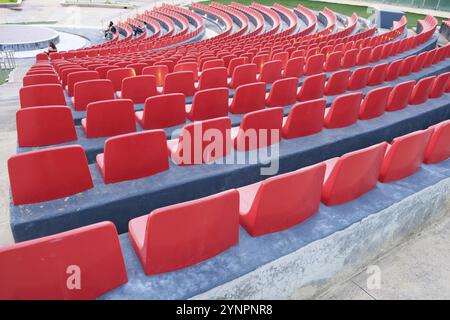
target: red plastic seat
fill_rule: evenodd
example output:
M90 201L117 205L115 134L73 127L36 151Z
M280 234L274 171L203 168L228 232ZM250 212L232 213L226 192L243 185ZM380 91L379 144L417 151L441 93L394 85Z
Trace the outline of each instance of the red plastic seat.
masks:
M165 78L164 84L164 88L163 92L164 94L175 93L181 93L187 96L193 96L196 90L194 83L194 76L193 72L189 71L182 71L180 72L176 72L167 74Z
M430 96L431 89L435 78L435 76L431 76L429 77L423 78L418 81L414 87L410 97L409 104L414 105L421 104L427 101L429 96Z
M402 64L400 68L399 75L400 77L407 76L411 73L416 60L416 55L412 55L414 56L410 56L403 59Z
M214 88L212 89L208 89L196 92L193 99L192 105L190 109L187 113L187 117L192 121L204 120L209 119L228 116L228 105L229 93L227 88Z
M256 64L257 68L257 72L260 73L261 73L264 63L268 62L269 60L269 54L259 54L261 55L254 56L252 60L252 64Z
M201 74L199 80L197 89L202 90L216 88L222 88L228 86L227 81L227 69L223 67L218 67L216 68L212 68L204 70Z
M357 93L352 93L338 96L333 102L331 106L325 112L324 126L330 129L335 128L339 128L349 126L355 123L358 119L361 102L363 95L359 92L355 92Z
M133 219L129 223L129 236L134 249L143 267L145 274L150 275L172 271L188 267L213 257L239 242L239 193L233 189L215 195L154 210L148 215Z
M323 54L315 54L317 55L310 56L307 60L305 66L305 75L314 75L320 73L324 71L323 67L325 60L325 55Z
M2 269L0 276L0 300L60 300L64 299L77 300L94 299L127 282L127 275L116 228L112 222L102 222L57 234L20 243L0 249L0 262ZM75 280L74 275L80 276L80 281Z
M423 66L423 68L427 68L431 66L433 62L436 52L436 50L429 50L427 53Z
M122 87L122 83L123 79L130 77L134 77L136 75L134 69L130 68L117 68L119 69L114 69L107 72L107 74L106 78L110 80L112 83L114 91L120 91Z
M433 163L437 163L445 160L450 157L450 120L448 120L433 126L434 130L425 152L424 163L430 164Z
M66 101L64 95L62 86L58 84L40 84L36 85L32 85L23 87L19 90L20 102L21 108L35 107L39 106L62 105L66 105Z
M29 75L24 77L23 80L23 84L24 88L26 86L42 84L58 84L60 83L57 75L55 74L38 74L34 75Z
M156 83L156 77L149 75L141 75L137 76L129 77L123 79L122 83L122 87L121 91L117 93L118 98L130 99L136 104L141 104L145 102L147 98L160 94L157 90Z
M281 139L281 131L283 124L283 108L270 108L268 109L255 111L245 114L239 128L233 128L232 133L233 144L236 150L241 151L253 150L266 147L279 142Z
M326 73L315 75L305 78L299 91L297 95L297 101L306 101L311 100L318 99L323 97L324 90L326 78Z
M12 196L14 205L28 204L52 200L70 196L84 191L93 187L93 185L86 156L82 147L78 145L73 145L28 152L12 156L8 161L8 170Z
M87 107L86 118L82 119L81 124L87 138L92 138L105 137L128 133L136 131L136 127L134 113L134 106L132 100L126 99L117 99L113 100L108 100L89 103Z
M163 130L150 130L141 132L126 134L110 138L106 140L103 153L97 155L96 159L98 167L106 184L137 179L153 175L169 169L169 164L167 155L166 134Z
M185 100L185 96L179 92L174 94L166 94L154 96L146 99L144 107L144 111L139 111L135 113L136 120L144 130L153 129L166 128L186 123Z
M433 98L432 99L441 97L444 94L445 90L449 84L450 83L449 78L450 80L450 72L445 72L447 73L439 74L434 80L432 86L430 90L429 98Z
M298 78L304 75L304 58L302 57L291 57L287 62L287 63L283 72L283 78L294 77Z
M427 56L427 52L426 51L417 55L413 66L412 68L412 72L417 72L421 70L422 70L423 66L424 66L425 60Z
M258 77L258 81L263 82L270 84L281 78L282 74L282 61L278 60L272 60L274 61L269 61L264 63L261 71Z
M156 85L159 86L163 86L165 78L169 71L168 67L164 65L156 65L152 66L149 66L143 69L142 75L152 75L156 77Z
M326 104L326 99L318 99L299 103L294 106L290 111L288 116L283 124L282 133L284 139L291 139L314 134L320 132L323 127L324 116Z
M208 60L203 62L201 69L203 71L213 68L225 67L225 64L223 60L221 59L211 59L213 60Z
M78 71L76 72L70 73L67 77L67 93L69 97L72 97L74 93L74 87L76 83L82 81L100 79L98 72L94 71Z
M230 153L231 149L231 120L227 117L218 118L201 121L197 121L186 125L182 130L178 139L167 140L167 145L168 153L175 164L180 165L190 165L206 163L221 159ZM211 147L211 143L214 139L213 148Z
M362 67L355 69L352 73L349 79L349 81L347 89L350 90L359 90L365 87L366 87L371 69L371 67Z
M291 77L293 78L288 78L280 79L276 81L272 84L270 92L266 100L266 105L269 107L282 107L294 104L296 101L297 90L298 82L297 78Z
M337 51L330 53L327 57L324 66L324 71L331 72L339 70L341 67L341 63L343 55L343 52L341 51Z
M407 177L415 173L419 168L423 162L426 149L434 129L431 127L427 129L414 132L394 139L387 150L380 173L379 178L380 182L389 182L399 180Z
M232 101L230 107L230 112L234 114L242 114L262 109L264 109L265 105L266 84L262 82L256 82L254 83L246 84L239 86L236 90Z
M227 71L227 75L231 77L233 73L235 68L240 65L246 64L248 63L248 59L245 57L238 57L231 59L228 65Z
M49 56L45 53L39 53L35 55L36 62L47 61L49 60Z
M360 49L357 55L356 65L361 66L367 65L370 61L370 55L372 51L372 48L370 47L366 47L361 49Z
M363 149L348 153L339 158L335 158L325 161L327 167L325 175L322 193L322 202L329 206L337 205L345 203L355 199L363 195L373 189L376 185L380 171L387 144L388 143L385 142Z
M324 94L327 96L331 96L341 94L347 91L347 89L351 72L350 70L341 70L343 71L338 71L331 74L331 75L326 83L324 90Z
M75 111L85 111L89 103L104 100L109 100L114 98L114 92L112 84L110 80L104 79L100 79L96 80L89 80L77 82L74 87L74 91L73 104Z
M388 66L387 62L382 64L379 64L373 67L370 72L367 83L368 86L376 86L381 84L384 83Z
M408 105L411 94L415 85L415 81L411 80L397 84L392 90L389 97L386 107L386 111L390 112L400 110L406 108Z
M182 63L179 63L174 66L174 72L187 71L191 71L194 75L194 81L197 81L198 79L198 64L195 62L186 62Z
M108 66L100 66L95 68L94 70L98 72L100 79L106 79L107 75L107 73L111 70L119 69L119 67L110 65Z
M136 75L142 75L143 69L148 66L146 63L142 63L137 62L139 63L134 63L126 65L126 68L130 68L134 69Z
M368 92L361 104L359 115L359 119L363 120L367 120L375 118L381 116L385 111L390 93L392 88L389 86L379 87Z
M350 49L352 50L345 51L345 52L342 59L341 66L342 69L347 69L355 66L356 64L357 55L359 51L358 49Z
M40 107L21 109L16 112L16 122L18 142L18 147L34 147L52 145L77 140L77 136L70 108L66 106L49 106L47 107Z
M396 80L399 76L401 65L402 67L403 60L397 60L392 62L391 62L388 67L386 73L385 81L392 81Z
M89 71L85 68L81 67L77 66L78 67L70 67L62 69L61 68L60 75L61 82L63 86L64 89L67 85L67 78L69 74L76 72L85 71Z
M245 64L237 66L234 70L231 79L229 86L234 89L242 85L256 82L257 76L257 65L252 63L253 64Z
M381 58L383 49L383 45L382 44L374 47L371 53L370 58L370 62L378 62Z
M273 54L272 59L273 60L278 60L282 61L282 68L284 69L286 66L289 59L289 52L283 51Z
M269 178L261 182L242 187L238 189L240 201L240 224L246 229L248 233L254 237L284 230L292 227L302 222L310 217L317 212L319 208L323 181L326 167L324 163L314 165L294 171Z

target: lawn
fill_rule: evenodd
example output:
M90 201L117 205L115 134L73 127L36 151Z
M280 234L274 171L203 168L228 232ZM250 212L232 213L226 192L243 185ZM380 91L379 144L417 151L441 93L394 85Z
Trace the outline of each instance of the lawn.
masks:
M275 1L287 7L293 8L300 4L304 6L313 10L322 10L325 6L334 11L340 13L349 17L354 11L358 16L366 18L370 16L372 12L367 6L349 5L316 1L302 0L281 0L277 1L265 0L259 0L255 2L260 3L264 5L272 5ZM420 14L410 13L406 13L409 28L415 27L418 19L422 19L426 16ZM237 0L236 2L248 5L255 1L254 0ZM216 2L224 3L225 4L229 4L233 0L216 0ZM443 18L439 17L436 17L440 23ZM203 4L207 4L213 1L204 1Z
M0 3L15 3L18 1L16 0L0 0Z
M0 70L0 85L4 84L6 82L6 78L7 79L10 72L9 70L7 71L4 70Z

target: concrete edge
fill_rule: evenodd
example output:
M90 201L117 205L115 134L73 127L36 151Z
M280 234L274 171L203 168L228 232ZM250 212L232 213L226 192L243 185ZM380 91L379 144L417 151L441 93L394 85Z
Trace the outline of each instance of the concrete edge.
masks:
M323 293L333 285L344 281L361 272L368 264L403 242L432 222L435 222L450 214L450 177L434 185L414 194L391 206L323 239L314 242L290 254L258 268L254 271L199 295L192 297L192 299L309 299L314 298Z

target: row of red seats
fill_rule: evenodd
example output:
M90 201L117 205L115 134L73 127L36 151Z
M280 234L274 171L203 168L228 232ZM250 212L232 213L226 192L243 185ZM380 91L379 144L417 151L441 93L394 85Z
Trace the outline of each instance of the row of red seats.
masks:
M332 159L319 164L276 176L254 184L227 191L207 197L158 209L148 214L129 221L129 237L146 275L168 272L191 266L213 257L239 242L239 223L253 236L281 231L294 226L309 218L318 211L320 200L328 205L344 203L357 198L373 189L379 180L384 183L401 179L413 174L419 169L422 163L435 163L450 158L450 121L394 139L391 144L385 142ZM103 222L62 233L17 244L0 250L0 261L2 265L0 299L93 299L127 282L127 273L116 230L112 222ZM76 147L63 147L44 157L34 156L34 161L46 164L55 159L73 162L72 156L80 158L84 154ZM67 285L67 276L81 271L83 275L83 286L76 290ZM20 165L28 172L28 165L23 157L9 164L16 166ZM46 274L46 277L36 277L37 273ZM77 282L73 281L72 285L77 287ZM78 171L72 167L68 171Z

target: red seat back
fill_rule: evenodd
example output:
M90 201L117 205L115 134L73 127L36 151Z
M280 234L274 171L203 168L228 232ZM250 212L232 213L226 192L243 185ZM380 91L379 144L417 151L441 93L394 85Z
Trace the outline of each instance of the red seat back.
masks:
M145 75L152 75L156 77L156 85L159 86L163 86L165 78L169 71L168 67L164 65L156 65L152 66L149 66L144 68L142 74Z
M264 62L261 72L259 76L258 81L263 82L270 84L281 78L282 74L282 61L278 60L274 60L272 61Z
M175 65L174 68L174 72L185 71L189 71L193 72L194 76L194 80L197 81L198 79L198 64L195 62L183 62L185 63L180 63Z
M287 78L288 77L294 77L298 78L302 76L304 73L304 58L302 57L291 57L287 62L283 75L283 77Z
M324 71L323 67L325 60L325 55L323 54L318 54L311 56L307 59L305 67L305 75L312 75L320 73Z
M450 72L445 72L447 73L439 74L434 80L432 86L430 90L429 98L433 98L432 99L441 97L444 94L445 90L450 83L449 78L450 80Z
M65 99L62 86L59 84L40 84L36 85L32 85L23 87L19 90L21 108L35 107L39 106L62 105L66 105L66 99Z
M324 94L328 96L331 96L340 94L344 93L347 89L350 76L351 72L350 70L341 70L343 71L338 71L331 74L327 82L326 83L324 90Z
M410 97L409 104L414 105L421 104L427 101L430 94L433 83L435 79L435 76L431 76L429 77L423 78L418 81L414 87Z
M254 82L256 83L245 84L238 87L235 92L232 102L230 106L230 112L236 114L242 114L253 111L263 109L265 106L265 102L266 84L262 82Z
M33 151L12 156L8 161L8 169L12 195L14 205L27 204L52 200L73 195L93 187L93 185L87 161L84 151L81 146L75 145L47 149L43 150Z
M96 67L94 70L98 72L99 74L100 79L106 79L107 75L107 73L111 70L119 69L119 67L115 66L99 66L100 67Z
M121 98L126 99L130 99L136 104L141 104L145 102L147 98L158 94L156 86L156 77L149 75L141 75L137 76L124 78L122 84Z
M298 79L293 77L289 78L280 79L276 81L272 84L270 92L268 97L266 100L266 105L269 107L281 107L291 105L296 102L297 89L298 83Z
M447 120L438 124L433 127L434 131L429 142L425 153L425 157L424 162L428 164L442 162L450 157L450 120Z
M396 80L399 76L401 65L402 67L403 60L399 59L401 60L397 60L390 63L387 69L386 74L385 81L392 81Z
M65 106L50 106L46 107L40 107L21 109L16 112L16 120L18 143L18 147L31 147L44 146L62 143L77 140L77 136L70 108Z
M164 85L164 94L173 93L182 93L186 96L193 96L195 92L194 79L194 73L190 71L183 71L179 72L175 72L167 74L165 78Z
M123 79L130 77L134 77L136 74L133 68L117 68L119 69L108 70L106 78L110 80L113 86L114 91L120 91L122 87L122 83Z
M202 90L216 88L220 88L227 87L227 69L223 67L218 67L216 68L212 68L204 70L201 74L199 80L198 86L198 90Z
M283 138L286 139L291 139L303 136L305 136L317 133L321 131L323 127L323 123L326 103L326 99L319 99L315 100L312 100L296 104L290 111L282 130Z
M367 84L370 72L372 68L370 67L360 67L353 71L349 79L349 81L347 89L350 90L359 90L365 87Z
M373 67L370 72L367 83L367 85L372 86L374 86L379 85L383 83L385 79L388 66L387 62L382 64L379 64Z
M166 94L154 96L147 99L145 103L143 117L143 121L139 123L145 130L152 129L166 128L186 123L185 102L185 96L179 92L174 94Z
M59 80L56 74L38 74L34 75L29 75L24 77L23 80L23 86L27 86L41 84L59 84Z
M323 97L324 90L326 78L326 73L310 76L304 79L303 83L298 93L297 98L298 101L306 101L311 100L318 99Z
M100 79L98 72L94 71L78 71L76 72L70 73L67 77L67 89L68 87L67 93L69 97L72 97L74 93L74 87L76 83L82 81Z
M215 88L213 89L208 89L196 92L194 96L191 109L188 115L188 118L193 121L210 119L215 118L221 117L228 116L228 103L229 93L227 88Z
M324 66L324 71L330 72L339 70L341 67L341 63L343 55L343 52L341 51L337 51L330 53L327 57Z
M111 81L106 79L98 79L96 80L89 80L77 82L74 86L74 107L75 111L85 111L89 103L98 101L114 99L114 90Z
M40 300L61 299L94 299L123 284L128 281L126 270L116 229L112 222L101 222L95 224L49 236L16 244L12 246L0 249L0 262L2 269L0 276L0 299L16 299L21 300L36 299Z
M237 66L234 70L233 73L230 84L230 87L235 89L240 86L242 85L256 82L257 74L257 65L253 63L251 64L245 64Z
M407 107L408 105L411 94L415 85L415 81L411 80L397 84L390 93L386 107L386 111L394 111L403 109Z
M385 86L369 91L361 104L359 115L359 119L364 120L372 119L381 116L385 111L388 99L390 93L392 88L389 86Z
M361 102L363 95L359 92L355 92L357 93L352 93L338 96L333 102L329 109L326 112L324 122L324 126L329 129L334 128L339 128L348 126L354 124L358 119Z

